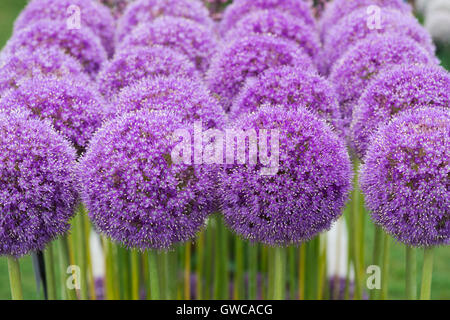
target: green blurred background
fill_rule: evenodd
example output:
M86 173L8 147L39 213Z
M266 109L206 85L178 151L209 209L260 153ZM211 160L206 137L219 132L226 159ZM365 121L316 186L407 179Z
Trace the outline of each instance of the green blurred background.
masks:
M450 299L450 276L449 272L450 254L450 247L436 248L432 288L432 299ZM405 258L404 247L397 243L393 243L391 253L391 263L389 277L389 298L396 299L404 299L404 264ZM0 49L11 36L13 24L15 19L26 3L26 0L0 0ZM32 266L31 257L26 257L21 260L21 266L24 294L25 299L35 299L40 298L36 292L36 286ZM0 258L0 299L10 299L9 282L8 277L7 264L5 258ZM373 226L367 218L366 225L367 230L366 237L366 263L370 266L370 259L372 255ZM450 47L445 48L441 47L438 50L438 55L445 67L450 70ZM420 289L420 274L422 263L422 252L419 250L418 259L418 286Z

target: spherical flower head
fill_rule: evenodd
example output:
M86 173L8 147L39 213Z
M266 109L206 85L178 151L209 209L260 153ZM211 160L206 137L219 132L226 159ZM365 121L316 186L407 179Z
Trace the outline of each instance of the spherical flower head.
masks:
M303 1L293 0L236 0L227 7L224 13L223 18L220 24L219 31L223 35L235 26L238 21L251 12L261 9L275 9L289 13L294 16L303 20L307 24L313 26L315 23L309 3Z
M370 9L371 5L383 8L390 8L398 10L405 14L410 14L413 8L408 4L401 0L360 0L356 1L340 0L335 0L328 4L320 20L319 26L321 39L324 40L326 35L342 18L347 16L354 11L358 9L365 8L369 15L374 13Z
M270 9L266 10L257 10L246 15L236 23L235 27L227 32L225 38L230 40L241 38L253 33L258 34L270 34L294 41L312 57L315 57L319 51L321 46L317 33L313 26L306 24L303 19L294 16L287 12L285 12L275 9Z
M217 40L215 35L210 28L191 20L185 18L173 17L161 17L149 23L142 23L134 29L131 35L125 38L122 44L119 45L118 50L121 50L137 46L144 46L161 45L170 48L187 56L196 66L202 73L208 69L211 58L217 46Z
M7 114L0 112L0 219L0 255L6 255L19 257L27 254L32 251L43 250L45 245L66 232L70 226L69 221L73 215L78 197L74 183L75 151L67 141L53 129L49 123L37 120L28 119L27 115L15 109Z
M75 29L72 30L68 29L65 22L46 20L41 20L30 25L26 28L15 34L10 40L5 48L8 53L13 54L22 49L28 49L31 53L39 48L46 49L56 47L64 51L69 55L77 59L83 66L85 71L94 78L104 61L107 61L107 54L98 37L86 28L77 30Z
M230 113L232 118L237 118L243 114L257 111L260 107L268 104L281 107L288 110L294 110L298 108L306 108L315 113L322 118L326 119L328 123L336 125L335 121L341 118L336 96L334 89L326 79L316 74L317 73L299 71L296 67L284 66L284 67L268 69L257 77L248 79L241 92L234 102Z
M406 64L383 72L368 85L361 97L353 113L353 119L351 127L351 139L359 156L363 157L369 145L372 140L371 136L375 133L379 125L386 122L401 111L405 110L414 109L425 106L450 108L450 74L443 68L431 65L414 65Z
M406 63L415 64L415 63L426 64L437 63L437 59L433 57L413 40L409 38L396 35L386 35L373 35L359 42L348 50L336 63L333 68L328 79L334 86L338 97L338 101L341 109L342 123L340 127L345 129L347 134L351 122L353 109L363 91L372 79L376 77L378 73L387 68L391 68L398 65Z
M120 43L138 24L145 22L149 22L161 16L183 17L195 21L208 27L212 27L213 22L209 16L209 12L208 10L201 1L183 0L137 0L129 5L120 19L119 18L116 34L117 42Z
M105 124L96 134L92 140L88 151L82 160L78 171L83 184L81 190L82 198L87 207L90 216L97 229L112 239L129 247L161 249L168 248L174 244L192 239L204 224L205 219L212 210L211 202L215 184L205 165L195 165L192 157L188 157L191 163L175 161L172 155L179 142L174 136L175 131L186 127L179 119L178 115L167 112L141 110L143 111L129 113ZM186 132L192 133L188 125ZM193 149L184 149L183 153L188 151Z
M33 0L26 6L17 19L14 26L15 33L27 27L32 23L45 19L62 21L66 23L68 27L75 28L89 28L94 34L100 38L103 45L110 56L114 51L114 40L115 20L108 8L101 4L95 1L77 0ZM69 24L73 21L74 25Z
M433 108L423 108L416 110L408 110L395 117L389 124L381 126L368 149L361 171L360 184L365 196L366 204L371 213L373 221L398 240L406 245L424 247L450 244L450 194L448 188L448 179L450 171L449 159L450 139L450 114L449 109Z
M238 94L242 86L247 78L256 76L269 68L274 68L286 65L293 66L306 71L315 71L315 67L310 57L300 48L295 43L291 41L267 35L252 35L241 39L237 39L231 43L223 47L212 59L211 66L206 75L206 80L212 93L217 95L222 105L226 111L229 111L234 97Z
M338 137L327 124L305 109L287 110L269 106L264 106L257 111L245 115L232 125L234 130L243 130L251 136L253 131L255 139L249 138L250 149L252 140L259 140L254 148L259 153L258 160L249 153L249 161L245 164L227 161L225 168L218 173L219 193L221 197L222 212L229 227L239 235L246 239L276 246L285 246L309 240L320 232L328 230L332 224L341 214L351 188L352 172L351 163L343 140ZM263 163L261 159L269 156L269 150L272 158L267 167L276 168L266 176L262 174ZM234 153L234 144L226 144L226 154ZM278 153L280 158L275 159Z
M380 19L379 24L374 20L373 26L370 22L370 15L367 14L367 10L365 8L356 10L340 20L329 32L325 38L324 42L323 61L327 62L323 72L328 72L328 68L354 44L370 35L381 34L397 35L399 37L408 37L414 40L424 48L431 55L435 55L435 48L432 39L428 33L419 23L414 16L405 14L397 10L386 8L380 8Z
M113 104L113 114L119 116L131 112L141 110L165 110L179 115L179 119L190 124L201 119L207 128L222 128L225 123L225 115L223 109L220 105L217 100L212 97L203 82L197 79L190 79L185 77L175 76L167 77L155 77L145 78L127 87L122 90Z
M7 91L0 101L0 108L4 109L19 108L26 108L29 112L29 117L35 119L48 119L53 125L55 129L59 131L74 144L78 151L82 152L95 131L99 128L103 120L106 108L104 100L95 85L87 83L75 78L60 78L36 77L22 83L18 89Z
M83 68L81 64L71 56L67 55L61 50L57 48L50 48L46 49L38 48L31 53L27 50L18 51L13 55L6 55L0 62L0 98L5 91L18 88L22 82L34 77L44 76L60 78L68 76L85 77L86 82L90 80L83 72Z
M112 60L106 63L104 67L99 74L97 80L101 93L109 99L113 98L122 89L141 79L152 76L166 76L173 75L191 77L198 77L198 73L194 64L184 55L166 47L158 46L150 47L134 47L125 49L117 53Z

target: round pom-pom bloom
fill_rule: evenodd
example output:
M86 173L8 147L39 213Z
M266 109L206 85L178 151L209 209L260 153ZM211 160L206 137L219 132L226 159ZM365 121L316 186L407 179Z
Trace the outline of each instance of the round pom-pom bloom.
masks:
M76 154L70 143L55 131L48 122L38 120L28 119L27 115L16 109L8 114L0 112L0 250L0 255L9 255L19 257L37 250L43 250L45 245L66 232L70 226L69 221L74 214L78 196L75 186L75 164Z
M69 30L65 22L46 20L41 20L30 25L26 28L15 34L8 42L5 49L8 54L14 54L18 51L24 49L28 49L31 53L39 48L46 49L53 47L57 47L61 49L78 60L84 67L85 72L94 77L100 68L103 62L107 60L107 54L98 37L86 28L78 30Z
M241 39L237 39L231 43L223 47L212 59L211 66L206 75L206 80L211 91L218 96L219 100L227 112L231 106L234 98L239 92L242 86L247 78L256 76L267 69L288 65L307 71L316 71L315 66L310 57L292 41L287 40L267 35L252 35Z
M70 56L65 54L63 51L57 48L49 48L47 49L37 48L37 50L31 53L27 50L18 51L13 55L6 55L0 62L0 98L5 91L11 89L15 89L19 87L20 83L34 77L42 76L55 77L59 78L68 76L85 77L87 82L91 80L83 73L83 68L80 63Z
M262 106L268 104L294 110L300 107L306 108L335 125L334 121L341 119L340 112L334 89L327 80L315 73L299 71L296 67L285 66L280 68L272 68L267 70L257 77L248 79L240 94L236 98L230 111L232 117L237 118L243 114L257 111Z
M450 107L450 74L443 68L431 65L412 65L406 64L391 70L386 70L370 83L365 90L353 112L353 118L351 128L351 140L359 156L363 157L371 141L371 137L376 131L379 125L387 121L401 111L409 109L413 109L425 106L434 107Z
M36 77L24 82L18 89L7 91L0 101L0 108L4 109L13 108L23 108L28 109L30 118L45 119L51 121L55 129L59 131L73 143L79 152L83 151L93 134L100 127L107 108L103 99L95 85L78 80L80 79L66 77L61 79L44 77Z
M358 9L365 8L368 13L368 16L373 15L376 11L376 7L383 8L390 8L398 10L405 14L410 14L413 8L402 0L360 0L356 1L340 0L334 0L328 4L320 20L319 26L321 39L324 40L326 35L342 18L347 16L354 11Z
M52 20L59 20L65 22L68 28L89 28L94 34L100 38L103 45L110 56L114 51L114 39L115 21L108 8L95 1L89 0L32 0L25 8L16 20L14 27L16 33L27 27L32 23L45 19Z
M235 0L232 4L227 7L225 11L219 27L221 35L225 35L230 29L233 29L237 22L246 15L254 11L261 9L275 9L289 13L298 18L303 19L306 24L313 26L315 25L315 23L310 6L310 4L305 1L291 0Z
M245 143L245 136L249 135L249 150L254 150L248 154L248 163L242 164L234 162L234 158L228 159L229 155L235 154L234 143L226 145L227 164L219 173L218 179L222 210L226 222L232 230L246 239L270 245L284 246L309 240L318 233L330 228L332 223L341 215L351 189L352 173L351 163L343 140L338 137L327 124L305 109L287 110L269 106L264 106L256 112L244 115L233 126L233 134L242 138L237 140L238 151L242 147L239 143Z
M183 151L184 161L178 161L177 145L181 142L173 136L180 129L192 137L193 131L190 124L187 125L178 120L178 115L169 112L141 110L143 111L129 113L105 124L95 135L86 154L80 163L79 176L83 183L81 194L94 224L98 230L114 240L130 247L160 249L169 247L178 242L186 241L194 237L204 224L206 217L213 211L214 175L207 170L208 166L194 164L194 151L190 142L185 141L188 145Z
M419 23L413 15L406 15L400 11L386 8L381 8L379 14L380 22L375 19L371 20L365 9L360 9L353 12L339 21L337 25L330 30L325 39L324 44L322 60L325 63L321 70L325 75L329 72L328 68L354 44L370 35L379 34L397 35L399 37L408 37L414 40L424 48L431 55L435 55L435 48L432 39L428 33Z
M185 77L175 76L167 77L153 77L143 79L125 88L121 91L113 105L113 114L120 116L126 113L143 109L150 110L166 110L179 115L179 119L185 122L193 124L195 121L202 120L205 124L207 128L222 128L225 123L225 115L221 106L210 94L203 82L197 79L190 79Z
M253 33L258 34L270 34L294 41L312 57L315 57L319 51L321 46L317 33L313 26L305 24L305 22L301 19L291 15L292 14L275 9L269 10L260 10L250 13L237 22L234 28L227 32L225 38L231 40L241 38Z
M133 33L124 39L123 43L118 46L118 51L137 46L147 46L160 45L171 48L186 55L197 67L202 73L208 69L211 58L217 46L217 41L214 33L208 28L194 21L185 18L171 17L161 17L149 23L142 23L134 29Z
M352 117L353 109L360 96L370 81L376 77L383 69L406 63L413 64L417 63L422 64L426 64L437 63L437 59L433 57L413 40L407 37L400 37L397 35L377 35L377 34L359 42L348 50L336 63L333 68L328 79L334 85L337 95L341 110L342 121L341 128L348 130Z
M122 41L135 27L141 23L149 22L161 16L183 17L195 21L208 27L212 28L213 22L209 16L209 12L208 10L201 1L183 0L137 0L129 5L122 16L119 20L116 35L118 43Z
M166 47L158 46L150 47L134 47L125 49L117 53L112 60L106 63L104 67L99 74L97 80L101 93L110 100L123 88L137 81L147 77L160 75L165 76L174 75L190 77L198 77L198 73L194 64L184 55Z
M450 244L450 197L449 186L450 164L449 152L450 146L450 109L432 108L403 111L388 124L381 126L368 149L361 171L360 182L362 190L365 195L366 204L371 213L374 222L399 241L411 246L425 246L446 245Z

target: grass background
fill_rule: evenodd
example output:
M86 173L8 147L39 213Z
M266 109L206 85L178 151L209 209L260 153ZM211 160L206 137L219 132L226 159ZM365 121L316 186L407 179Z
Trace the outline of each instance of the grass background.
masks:
M450 299L450 277L448 265L450 261L450 246L436 248L432 288L432 299ZM404 298L404 271L405 251L403 245L397 243L393 243L391 249L391 263L389 277L389 297L393 299L400 299ZM0 49L11 35L14 20L27 2L23 0L0 0ZM38 299L31 259L29 256L21 259L21 266L24 295L25 299ZM0 299L9 299L10 297L8 274L6 260L0 257ZM366 264L370 265L370 257L372 256L373 232L373 226L367 217L366 226L367 230L366 235ZM450 71L450 47L445 48L438 48L438 55L441 60L443 65ZM419 250L418 257L418 286L420 289L420 272L422 264L422 252Z

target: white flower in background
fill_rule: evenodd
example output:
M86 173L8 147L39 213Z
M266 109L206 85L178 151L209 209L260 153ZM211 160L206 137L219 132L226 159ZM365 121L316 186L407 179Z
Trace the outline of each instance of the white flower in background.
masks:
M345 219L341 217L334 225L330 231L326 233L327 239L327 272L328 278L332 278L336 277L345 279L347 275L348 267L348 247L349 249L348 240L348 233ZM352 282L354 278L354 271L351 267L349 277Z
M425 27L432 36L435 41L445 44L450 44L450 12L444 11L439 12L435 11L426 17L425 22Z

